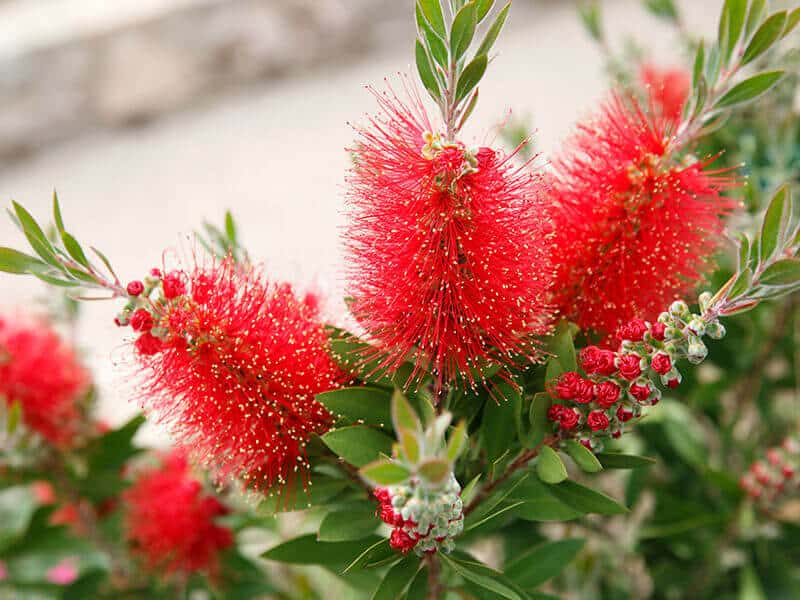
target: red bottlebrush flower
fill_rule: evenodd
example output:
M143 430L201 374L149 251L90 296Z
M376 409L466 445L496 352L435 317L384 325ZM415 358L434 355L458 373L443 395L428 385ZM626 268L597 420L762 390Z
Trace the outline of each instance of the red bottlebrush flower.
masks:
M598 405L605 409L609 408L615 404L620 396L620 387L615 383L611 381L604 381L596 386L596 400Z
M148 569L168 575L176 574L187 575L198 572L203 572L214 575L218 567L218 554L233 544L233 535L229 529L215 524L215 518L227 513L228 509L213 496L204 493L202 484L192 476L190 466L184 453L180 451L174 451L165 457L161 466L143 472L129 489L124 493L126 534L135 554L140 558Z
M642 341L648 330L647 323L642 319L638 318L634 318L620 327L617 332L617 336L620 341L624 340L636 342Z
M9 407L19 401L22 411L22 419L26 426L39 434L49 443L61 447L70 447L80 427L82 417L77 402L89 386L89 374L80 364L74 350L70 347L44 322L21 318L0 318L0 402L4 398Z
M662 68L652 64L644 64L639 73L640 82L647 90L655 109L666 119L676 124L680 121L684 105L691 91L691 74L685 69L681 67L671 68Z
M173 299L186 293L186 283L184 280L184 275L178 271L172 271L163 278L162 286L164 297L168 299Z
M145 332L136 339L135 343L135 347L138 353L142 356L148 356L156 354L162 349L162 340L148 332Z
M625 354L620 357L618 366L620 374L624 379L631 380L635 379L641 375L641 359L638 355L632 354Z
M608 376L613 374L616 370L615 361L615 355L613 351L602 349L596 346L589 346L580 351L580 359L582 367L587 374L596 374Z
M731 184L730 178L708 169L709 161L683 160L673 145L675 138L668 135L666 120L657 116L648 116L634 100L613 96L598 117L581 125L561 156L553 161L551 208L554 225L554 240L551 245L553 262L557 269L553 299L565 315L584 328L608 335L636 315L651 321L679 294L692 288L710 266L710 258L722 238L724 216L736 205L719 194Z
M329 355L327 334L315 311L297 297L289 284L276 285L266 282L255 269L242 267L228 260L208 266L198 266L189 274L175 275L175 280L187 283L188 295L155 307L158 328L164 332L163 340L144 333L136 343L144 381L140 387L144 404L171 425L172 434L201 462L214 466L221 477L240 477L258 489L293 481L298 472L305 477L305 447L312 434L324 434L333 422L330 413L314 399L316 394L338 387L346 378ZM149 343L142 349L139 342L148 336L159 343L154 354Z
M602 411L593 411L588 414L587 419L587 425L594 431L604 430L608 428L609 424L609 420L606 414Z
M349 282L352 312L384 355L383 366L392 369L411 358L419 371L431 370L438 386L463 376L471 381L474 370L489 361L509 365L513 354L536 357L530 335L545 333L549 315L544 303L551 268L546 260L549 226L539 194L541 178L514 164L511 158L485 146L474 152L461 143L445 141L434 129L418 96L412 93L410 106L402 103L395 95L376 95L383 113L370 121L370 127L358 128L360 139L353 149L354 165L348 177L350 225L345 238L349 254Z
M658 353L652 358L651 365L652 369L657 373L662 375L667 373L671 370L672 366L672 362L670 356L665 353Z

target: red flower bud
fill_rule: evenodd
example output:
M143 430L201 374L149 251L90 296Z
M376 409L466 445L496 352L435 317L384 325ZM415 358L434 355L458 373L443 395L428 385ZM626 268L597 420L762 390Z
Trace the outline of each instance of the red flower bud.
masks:
M172 271L163 279L162 284L164 297L168 299L172 299L176 297L184 295L186 292L186 285L183 278L183 273L179 271Z
M769 463L773 465L777 465L782 462L782 458L780 452L776 448L772 448L767 451L766 456Z
M592 445L590 440L588 439L581 439L580 442L583 446L587 448L588 450L593 451Z
M620 374L627 380L631 380L635 379L641 375L641 360L639 356L634 354L625 354L620 357L618 366Z
M627 409L623 406L619 406L616 412L617 419L622 422L626 422L632 419L634 415L632 411Z
M555 422L560 420L562 410L564 410L564 406L560 404L552 404L548 410L548 420Z
M587 424L593 431L604 430L609 427L609 420L605 412L601 411L592 411L587 418Z
M642 341L648 329L647 325L645 321L637 318L632 320L619 328L617 335L620 340L626 340L635 342Z
M581 366L587 374L612 375L616 370L614 352L600 348L596 346L588 346L582 350L580 354Z
M784 478L789 479L790 479L794 476L795 472L794 468L788 465L784 465L782 469L782 474Z
M641 385L634 383L629 388L629 392L635 399L641 403L647 401L651 393L651 389L649 385Z
M135 342L135 347L138 352L143 355L152 355L161 351L162 347L162 341L148 332L144 332Z
M674 379L670 379L667 383L667 385L670 389L674 389L678 387L680 383L680 379L678 378L672 378Z
M131 296L139 296L144 290L144 284L140 281L136 280L128 283L126 289L127 293Z
M575 393L574 402L582 404L586 404L592 401L594 397L594 384L588 380L582 379L575 385Z
M660 322L657 322L651 325L650 332L653 338L658 341L662 341L665 339L666 325Z
M619 398L620 394L620 389L618 385L611 381L606 381L596 385L596 401L598 405L605 409L609 408L615 404Z
M390 538L390 545L395 549L401 551L404 555L416 545L416 541L409 536L402 528L397 528L392 531Z
M559 399L566 400L573 400L576 396L576 389L582 380L579 374L575 372L568 372L561 375L558 380L556 387L556 394Z
M568 430L572 429L577 426L580 416L575 410L568 408L564 407L559 416L560 421L560 426L564 429Z
M622 435L622 431L618 429L616 429L611 433L611 437L615 439L619 439L621 436Z
M152 268L149 273L151 277L158 278L162 278L162 272L161 270L157 268Z
M154 322L151 314L145 308L138 308L133 314L130 319L130 324L134 331L144 332L145 331L149 331L152 327Z
M671 370L672 366L671 359L669 355L665 353L659 352L653 357L651 362L651 366L656 373L661 374L665 374Z

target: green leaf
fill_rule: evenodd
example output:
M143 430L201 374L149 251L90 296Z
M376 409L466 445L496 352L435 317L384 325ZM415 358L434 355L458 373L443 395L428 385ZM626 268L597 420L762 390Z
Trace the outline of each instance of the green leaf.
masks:
M524 441L527 448L532 448L541 443L548 432L552 431L552 424L549 420L547 414L552 403L552 399L548 393L542 392L535 394L532 400L529 415L531 425L529 437Z
M496 0L477 0L477 19L480 23L487 15L493 6L495 1Z
M428 460L420 464L418 471L420 476L432 484L437 485L442 483L450 472L451 470L450 463L442 459L428 459Z
M603 467L607 469L636 469L644 467L650 467L656 463L655 459L648 457L609 452L597 454L597 458Z
M362 547L362 551L351 560L346 561L349 562L342 572L345 574L363 569L371 564L380 563L387 559L396 555L396 551L390 547L389 539L383 538Z
M346 419L350 422L378 426L388 429L392 426L391 407L391 393L384 389L373 387L348 387L317 394L316 399L333 414Z
M443 553L439 553L440 560L464 579L509 600L523 600L521 595L512 588L502 582L502 574L485 567L478 569L475 564L459 561Z
M705 43L702 39L698 46L695 57L693 69L693 88L697 90L701 77L703 76L705 61Z
M417 0L422 13L434 31L444 39L446 36L446 30L444 18L439 0Z
M22 417L22 406L19 400L13 402L7 410L7 416L5 425L6 433L10 435L14 435ZM0 396L0 402L5 402L5 400Z
M485 54L481 54L472 60L466 67L458 80L456 88L456 101L461 102L477 85L485 73L487 65L487 58Z
M447 447L447 459L453 463L458 458L465 447L467 442L466 423L465 421L461 421L454 429L449 436Z
M589 0L578 5L579 15L584 26L591 37L597 41L602 41L603 35L601 20L600 5L598 0Z
M26 486L13 486L0 490L0 550L5 549L23 536L28 528L29 524L38 505L30 488Z
M766 268L759 279L760 283L767 285L790 285L800 283L800 259L791 258L777 261Z
M762 22L766 9L766 0L751 0L747 19L745 27L745 39L749 38L750 36Z
M540 479L546 483L555 484L564 481L567 477L567 471L562 461L557 452L548 446L543 446L539 453L536 465L536 470Z
M715 105L716 108L723 108L747 102L754 99L767 91L772 87L780 80L784 73L782 70L777 70L759 73L739 83L726 93L722 97Z
M33 271L40 271L46 267L46 264L37 258L7 247L0 247L0 271L13 274L27 274Z
M415 55L417 70L421 81L434 100L439 101L441 97L441 92L426 50L420 40L417 40L415 44Z
M575 462L582 471L589 473L595 473L602 470L602 465L594 453L578 441L570 439L563 442L565 451Z
M476 53L476 56L485 55L487 56L500 34L507 18L511 6L511 2L508 2L498 14L483 39Z
M800 8L795 8L788 14L787 21L784 31L782 35L784 37L793 31L800 22Z
M64 268L57 257L54 249L39 225L28 211L22 206L16 202L12 202L16 216L19 222L23 232L32 248L45 262L64 272Z
M443 40L432 28L427 20L424 16L418 2L415 11L418 32L422 41L424 42L425 48L432 57L436 63L444 69L448 66L449 56L447 48ZM434 67L434 75L439 76L439 74ZM443 84L443 79L439 78L439 82Z
M376 460L382 454L389 456L392 448L393 440L385 434L371 427L360 425L356 425L333 429L322 436L322 440L335 454L356 467L362 467Z
M311 506L318 506L332 499L348 486L348 481L345 479L329 477L314 473L311 480L307 486L297 478L292 489L288 489L283 485L277 485L269 491L264 499L258 506L258 513L271 516L278 512L282 512L306 509Z
M450 47L452 60L457 61L464 55L472 41L474 35L477 22L477 17L476 2L473 0L464 5L456 14L452 26L450 34Z
M427 579L428 581L428 567L423 566L417 573L410 585L408 589L408 594L404 600L426 600L428 589Z
M520 391L513 385L507 382L497 384L495 396L497 400L490 398L484 403L481 431L483 446L486 451L487 459L492 462L505 453L509 448L509 444L514 438L513 432L517 430L515 416L521 409L521 398ZM504 402L502 398L508 398Z
M645 6L651 13L660 18L671 20L677 20L678 16L677 10L672 0L645 0Z
M403 597L406 590L410 585L420 566L420 559L412 553L407 555L390 569L385 576L372 596L372 600L396 600Z
M336 542L356 540L366 537L373 533L380 523L376 515L375 504L371 502L363 502L350 508L342 510L336 510L328 513L323 519L319 527L318 540L324 542Z
M411 476L411 472L401 465L394 462L380 461L376 461L363 467L360 471L362 475L373 482L378 485L392 485L401 483L406 480Z
M566 480L557 485L550 485L549 487L554 496L569 506L586 513L593 513L605 515L627 514L628 509L609 496L576 483L570 480Z
M465 506L470 504L473 499L474 499L474 495L477 490L477 485L481 477L481 474L477 474L466 486L463 487L461 494L462 501Z
M585 512L565 503L553 494L551 487L541 482L536 478L530 478L513 490L509 497L511 501L521 500L525 503L514 511L519 518L531 521L568 521L582 516Z
M527 589L531 589L536 587L562 572L575 557L585 544L585 539L576 538L543 543L521 554L505 566L504 571L506 576L521 587Z
M738 600L767 600L768 596L766 594L755 570L752 566L748 564L742 569L740 573L738 595Z
M766 264L781 244L788 225L790 214L791 198L788 186L784 184L774 195L767 209L761 229L760 240L760 264Z
M738 269L741 270L750 267L750 242L746 235L742 233L737 233L738 249Z
M735 298L746 292L750 289L753 275L751 268L746 268L738 274L737 278L730 290L728 294L729 298Z
M720 48L722 52L723 64L727 65L740 37L744 23L747 7L747 0L726 0L723 9L720 24L718 40Z
M224 217L224 222L225 232L228 239L235 244L237 241L237 230L234 218L230 210L226 210Z
M548 351L554 356L548 362L545 376L546 382L550 382L556 379L563 373L577 370L577 359L573 341L574 331L574 327L567 320L562 320L558 325L554 333L549 342Z
M107 257L98 249L96 247L90 246L90 248L98 257L104 265L111 275L117 278L117 276L110 263Z
M464 533L471 531L489 522L506 514L506 513L514 511L525 503L522 501L518 501L511 504L506 505L499 509L488 511L488 513L482 512L480 518L472 519L470 520L469 524L465 524Z
M371 536L364 540L340 542L322 542L317 540L317 535L312 533L282 543L261 554L262 558L269 560L291 564L312 565L344 565L358 557L369 548L386 541L376 536Z
M416 433L408 430L401 430L398 435L401 451L408 462L412 464L417 464L420 459L420 444Z
M784 30L786 22L786 11L781 11L772 15L765 21L760 26L746 48L742 58L742 65L746 65L768 50L780 37Z
M395 431L399 431L404 429L417 432L423 430L420 421L416 413L401 391L395 390L392 396L391 403L391 410L393 426Z

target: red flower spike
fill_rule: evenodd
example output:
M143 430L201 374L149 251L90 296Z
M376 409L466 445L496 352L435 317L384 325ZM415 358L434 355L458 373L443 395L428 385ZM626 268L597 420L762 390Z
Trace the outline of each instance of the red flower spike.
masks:
M37 433L53 446L70 447L81 425L81 416L77 402L89 386L89 375L79 362L75 351L59 338L46 322L22 318L0 318L0 402L5 401L8 407L19 401L22 411L22 419L26 426Z
M553 161L551 212L554 224L554 240L550 246L557 275L553 289L556 303L565 316L573 320L582 328L608 335L633 317L640 316L651 321L679 294L692 288L710 267L711 256L722 238L723 218L736 204L719 194L732 184L730 178L708 169L709 161L678 162L670 145L675 138L668 133L668 120L658 116L650 116L632 99L614 96L594 119L581 125L561 156Z
M159 467L143 472L129 489L124 493L126 534L134 553L148 569L156 573L188 575L199 571L214 575L218 568L219 553L233 544L233 534L229 529L216 525L214 521L216 517L226 514L229 510L214 497L204 493L201 483L192 476L186 456L182 452L176 451L166 457Z
M682 116L683 107L691 91L691 74L683 67L669 68L662 68L652 64L646 64L641 67L639 75L640 82L648 91L654 107L665 118L673 124L679 123Z
M552 268L547 261L550 227L540 195L541 177L515 165L512 158L485 146L473 153L460 142L447 143L438 136L417 94L412 91L407 105L392 94L376 94L382 113L371 119L368 127L358 128L359 140L353 147L354 165L348 176L349 228L345 235L349 269L349 295L355 298L350 309L382 354L382 366L394 370L410 357L418 371L431 371L437 387L465 376L468 383L474 383L474 369L489 361L509 366L514 354L538 358L530 336L546 332L550 314L545 304Z
M315 311L297 297L289 284L277 285L267 283L257 271L226 260L209 266L198 266L187 275L183 301L167 303L160 309L157 326L165 332L158 352L152 355L149 342L140 347L145 334L136 341L142 378L142 402L171 426L172 434L184 446L189 448L198 461L215 467L219 477L241 477L249 486L263 490L307 475L306 444L313 434L324 434L333 422L330 413L314 399L316 394L336 388L347 379L329 355L327 334ZM206 299L202 304L192 298Z

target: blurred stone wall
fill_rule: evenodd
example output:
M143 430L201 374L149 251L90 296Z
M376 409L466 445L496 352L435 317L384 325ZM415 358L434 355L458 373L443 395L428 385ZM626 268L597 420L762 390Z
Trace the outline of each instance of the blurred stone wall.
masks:
M254 82L278 78L311 67L332 64L386 44L386 37L402 34L404 25L392 26L393 20L407 17L407 3L396 0L211 0L180 7L144 20L124 24L111 29L33 49L14 56L0 58L0 168L56 142L95 129L143 124L161 115Z

